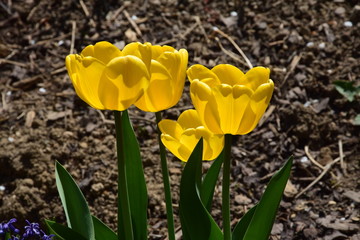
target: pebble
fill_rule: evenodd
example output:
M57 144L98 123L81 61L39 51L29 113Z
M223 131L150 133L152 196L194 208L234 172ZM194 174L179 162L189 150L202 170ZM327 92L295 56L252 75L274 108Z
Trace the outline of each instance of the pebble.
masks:
M314 42L309 42L305 45L308 47L313 47L314 46Z
M104 185L101 183L96 183L95 185L94 183L91 187L91 189L95 192L99 192L103 190L104 189Z
M317 46L321 49L324 49L325 47L326 46L324 42L321 43Z
M303 156L300 160L301 163L308 163L309 161L309 159L305 156Z
M352 27L353 25L354 24L350 21L345 21L344 24L345 27Z
M339 15L343 15L345 12L346 11L344 7L339 7L335 9L335 14Z
M12 94L12 92L11 91L7 91L6 94L7 96L11 96Z
M46 93L46 89L41 87L40 89L39 87L39 92L42 93Z
M6 188L4 187L6 186L0 185L0 191L5 191Z
M239 14L235 11L233 11L229 14L233 17L237 17L238 15Z
M8 141L12 143L13 142L16 140L12 137L8 137Z

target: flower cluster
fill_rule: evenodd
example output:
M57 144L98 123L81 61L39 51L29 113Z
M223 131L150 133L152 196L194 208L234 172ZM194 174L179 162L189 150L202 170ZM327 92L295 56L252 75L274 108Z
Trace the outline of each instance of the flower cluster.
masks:
M52 234L51 235L47 235L42 229L41 231L40 225L37 223L32 223L27 220L26 221L27 224L24 228L25 232L21 235L21 234L20 230L13 225L17 220L14 218L7 221L9 222L0 223L0 240L24 240L30 239L37 240L52 240L53 236L56 236ZM11 237L8 239L6 239L6 237Z

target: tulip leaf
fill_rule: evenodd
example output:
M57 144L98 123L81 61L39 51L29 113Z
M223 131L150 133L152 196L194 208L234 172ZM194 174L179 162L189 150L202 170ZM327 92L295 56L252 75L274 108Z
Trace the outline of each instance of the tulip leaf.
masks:
M86 201L81 191L72 177L60 163L56 162L55 168L56 180L56 184L65 213L67 221L68 227L72 229L77 232L85 238L89 240L95 240L94 228L92 218Z
M95 232L95 236L96 240L104 240L102 239L111 240L118 240L118 238L115 232L114 232L106 225L100 220L97 217L93 216L92 216L94 227Z
M50 234L54 234L56 237L56 239L65 240L75 239L80 240L86 240L86 238L82 236L82 235L70 228L55 222L50 220L45 220L45 224L46 224L48 229L49 229Z
M198 183L198 175L202 166L202 159L203 141L201 138L191 155L183 171L180 186L180 217L184 238L184 239L188 240L211 239L222 239L223 237L222 232L201 201L199 194Z
M214 191L218 178L224 158L224 156L223 151L212 164L205 176L202 183L201 191L201 199L208 212L211 212L211 209Z
M248 227L253 216L257 206L256 205L253 207L245 213L245 214L236 225L233 231L232 236L232 240L242 240L245 234Z
M261 199L257 205L247 229L245 234L242 240L267 240L270 234L282 196L284 190L289 177L293 160L293 157L290 157L285 164L271 179ZM261 231L258 230L261 229Z
M129 198L131 217L132 221L133 229L134 240L147 240L147 208L148 198L146 185L144 173L142 163L139 145L132 126L127 111L122 112L122 125L124 141L125 165Z

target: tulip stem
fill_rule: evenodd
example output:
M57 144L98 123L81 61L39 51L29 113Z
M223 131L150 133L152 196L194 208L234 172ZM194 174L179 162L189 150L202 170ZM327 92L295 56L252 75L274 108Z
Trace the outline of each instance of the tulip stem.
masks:
M166 153L165 148L161 141L161 132L157 124L161 121L162 117L162 116L161 112L157 112L155 113L157 126L158 135L158 139L160 151L161 165L163 182L164 186L165 193L166 211L167 215L168 233L168 239L171 240L175 240L174 220L173 216L173 212L172 201L170 185L168 169L166 157Z
M226 134L225 136L224 157L223 174L222 201L222 208L223 226L224 240L231 240L231 235L230 214L230 193L229 189L230 185L230 163L231 153L232 135L230 134Z
M133 240L133 234L131 217L129 200L126 173L126 165L124 147L124 139L122 125L122 115L120 111L114 111L115 122L116 136L117 155L118 165L118 224L117 228L118 232L118 239Z

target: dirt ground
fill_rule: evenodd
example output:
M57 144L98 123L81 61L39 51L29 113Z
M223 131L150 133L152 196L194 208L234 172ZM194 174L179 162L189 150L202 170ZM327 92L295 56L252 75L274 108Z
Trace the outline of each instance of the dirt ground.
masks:
M79 52L87 45L106 39L121 48L129 42L137 41L171 45L176 48L186 48L189 53L189 66L198 63L211 67L221 63L233 64L246 72L249 68L236 47L241 49L253 64L269 67L276 87L270 106L258 127L250 134L237 137L233 144L232 181L231 199L233 224L252 206L258 201L270 176L293 154L295 159L290 181L286 189L272 233L272 239L324 239L329 240L360 239L360 140L360 126L353 125L353 120L360 111L359 97L350 102L335 90L333 82L339 80L360 83L360 6L357 0L236 1L186 0L173 1L155 0L134 1L32 0L20 1L2 0L0 7L0 222L16 217L21 225L25 218L35 222L48 217L64 223L64 216L55 185L54 162L59 160L68 169L81 186L94 214L114 228L116 221L116 179L115 134L111 112L94 110L77 97L64 67L64 60L69 51ZM130 114L141 146L149 196L149 239L166 239L166 220L156 135L154 115L131 107ZM177 214L179 183L183 164L168 153L175 211ZM176 107L165 111L164 117L176 119L180 112L191 107L187 81L182 99ZM220 186L216 191L213 215L221 225L220 201L221 191ZM179 227L178 216L175 225Z

